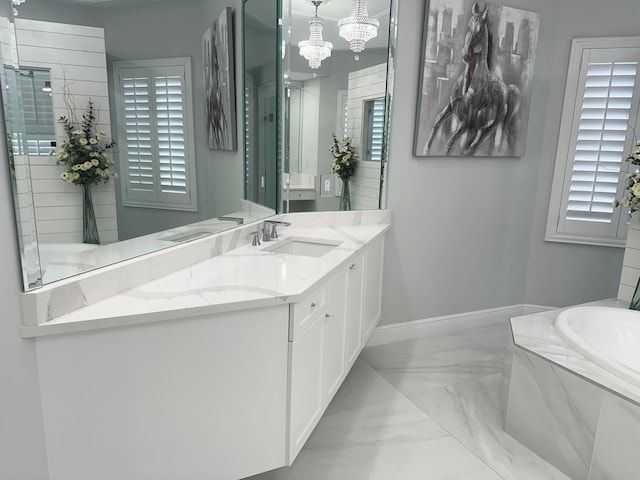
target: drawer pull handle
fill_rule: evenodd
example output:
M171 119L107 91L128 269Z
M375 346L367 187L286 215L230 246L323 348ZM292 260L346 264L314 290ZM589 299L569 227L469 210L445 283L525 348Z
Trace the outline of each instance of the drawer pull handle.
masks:
M326 313L325 316L326 319L331 319L335 317L335 314L331 313Z
M355 264L351 264L349 268L350 271L357 271L358 265L354 263Z
M314 302L313 301L310 305L311 309L315 309L317 306L318 305Z

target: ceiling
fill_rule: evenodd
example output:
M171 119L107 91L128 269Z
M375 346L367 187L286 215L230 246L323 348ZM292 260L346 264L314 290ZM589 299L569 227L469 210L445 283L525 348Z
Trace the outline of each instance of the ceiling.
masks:
M318 10L318 15L324 19L323 38L333 43L335 50L349 50L349 44L339 36L337 23L342 18L349 16L351 12L352 0L324 0ZM315 9L310 0L290 0L291 6L291 44L295 46L302 40L308 40L309 36L308 21L314 15ZM367 42L367 48L386 48L388 43L390 0L367 0L369 15L377 19L380 23L377 37ZM133 4L166 2L168 0L54 0L59 2L85 4L105 7L116 4ZM251 15L256 22L263 24L263 28L269 26L259 20L261 16L260 7L264 4L264 16L271 25L273 21L272 2L252 2ZM288 0L284 0L285 6Z

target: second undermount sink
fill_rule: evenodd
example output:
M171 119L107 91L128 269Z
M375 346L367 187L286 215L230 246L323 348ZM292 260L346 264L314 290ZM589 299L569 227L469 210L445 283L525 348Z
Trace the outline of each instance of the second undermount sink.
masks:
M300 256L315 257L321 257L333 250L337 246L342 243L338 241L321 239L312 239L291 237L279 241L274 244L263 248L263 251L267 251L276 253Z

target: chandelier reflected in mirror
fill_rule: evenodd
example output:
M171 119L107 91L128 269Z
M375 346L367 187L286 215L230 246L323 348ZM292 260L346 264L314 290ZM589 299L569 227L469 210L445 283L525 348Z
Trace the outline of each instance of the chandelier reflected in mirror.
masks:
M24 3L27 0L12 0L13 10L13 14L14 16L18 16L18 11L16 7Z
M350 16L342 19L338 22L339 30L339 35L350 43L350 47L352 51L358 53L364 50L366 42L377 36L377 30L379 26L379 21L373 18L368 15L366 0L352 0L352 11Z
M333 45L332 43L324 40L322 36L323 26L323 22L322 18L318 17L318 8L322 1L320 0L315 0L311 2L315 7L315 15L309 20L310 40L300 41L298 44L300 55L307 59L311 69L317 69L321 66L321 62L330 56Z

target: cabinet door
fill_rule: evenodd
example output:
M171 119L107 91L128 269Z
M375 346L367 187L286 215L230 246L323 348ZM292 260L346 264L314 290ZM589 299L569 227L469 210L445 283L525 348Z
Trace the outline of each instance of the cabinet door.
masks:
M347 275L346 271L342 271L330 280L328 308L324 320L324 344L323 367L323 392L325 403L329 403L340 386L346 375L346 350L345 346L346 336L346 283Z
M363 346L362 319L363 288L364 262L364 257L362 253L352 261L348 267L347 276L346 319L346 335L347 363L349 367L351 366L359 354Z
M290 420L289 443L289 466L297 455L320 418L324 409L324 396L322 392L323 378L322 372L324 351L324 316L319 318L294 342L289 342L290 354Z
M363 346L366 344L373 330L381 318L381 306L383 261L384 245L384 237L381 237L368 246L366 253L366 265L364 285L364 303L363 326Z

